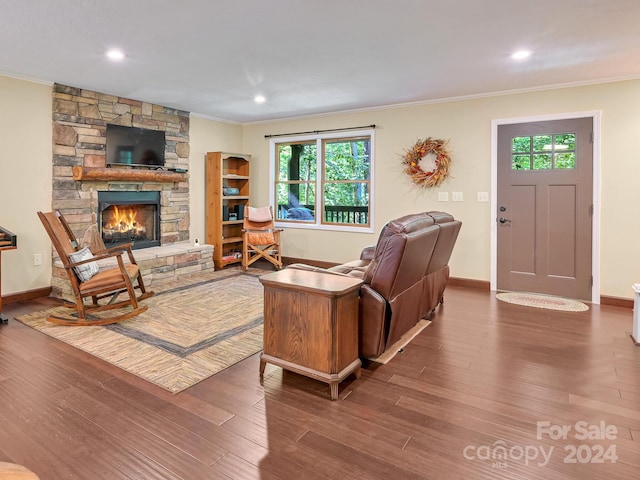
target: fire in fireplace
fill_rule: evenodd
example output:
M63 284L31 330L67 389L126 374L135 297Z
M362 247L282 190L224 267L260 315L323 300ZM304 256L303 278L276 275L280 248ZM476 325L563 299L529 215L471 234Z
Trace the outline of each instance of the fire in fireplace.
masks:
M132 243L135 249L145 248L160 245L160 196L159 192L98 192L99 216L98 223L103 241L107 247L124 243Z

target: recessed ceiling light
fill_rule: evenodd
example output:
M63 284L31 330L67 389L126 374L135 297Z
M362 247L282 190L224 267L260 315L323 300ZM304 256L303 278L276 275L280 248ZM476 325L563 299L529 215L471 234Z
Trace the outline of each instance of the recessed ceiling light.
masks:
M521 50L514 52L511 56L512 59L517 60L523 60L531 56L532 52L528 50Z
M124 54L121 50L116 49L112 49L106 52L106 54L109 59L116 61L122 60L123 59L125 55Z
M257 95L254 97L254 101L257 103L263 103L267 100L266 99L263 95Z

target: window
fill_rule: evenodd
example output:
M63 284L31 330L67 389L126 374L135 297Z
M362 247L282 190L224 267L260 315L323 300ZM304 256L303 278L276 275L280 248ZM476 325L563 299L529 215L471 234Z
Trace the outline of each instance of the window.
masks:
M288 227L337 229L342 230L371 231L371 217L372 205L370 194L372 187L372 148L373 132L368 130L355 132L272 139L273 191L274 207L277 222Z
M551 134L517 137L512 138L512 170L548 170L575 169L576 153L576 135L573 133L563 133L561 134Z

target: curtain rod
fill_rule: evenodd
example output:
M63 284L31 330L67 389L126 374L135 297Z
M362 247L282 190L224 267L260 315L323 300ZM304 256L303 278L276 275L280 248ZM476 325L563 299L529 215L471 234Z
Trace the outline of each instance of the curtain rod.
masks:
M266 138L279 137L295 135L310 134L316 134L328 132L335 132L342 131L355 130L365 128L376 128L375 123L370 125L361 126L355 127L351 127L330 129L318 130L299 132L288 133L278 134L268 134L264 136Z

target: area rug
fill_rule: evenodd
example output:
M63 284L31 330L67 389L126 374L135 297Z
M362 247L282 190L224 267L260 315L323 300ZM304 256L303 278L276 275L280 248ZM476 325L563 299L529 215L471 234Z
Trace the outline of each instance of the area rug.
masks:
M513 292L506 292L496 294L497 299L508 303L531 307L547 309L560 311L575 312L587 311L590 308L582 302L575 300L547 295L529 293Z
M246 274L239 269L227 269L214 272L183 276L178 280L151 285L156 295L142 302L150 307L144 314L113 325L73 327L56 325L45 320L51 310L68 310L64 306L15 318L25 324L104 360L165 389L175 394L260 351L263 344L263 289L258 276L267 272L252 268Z
M373 362L383 364L387 364L390 360L394 358L396 354L402 351L406 345L410 342L429 325L430 325L432 321L421 319L414 327L408 331L397 341L378 357L368 357L367 359Z

